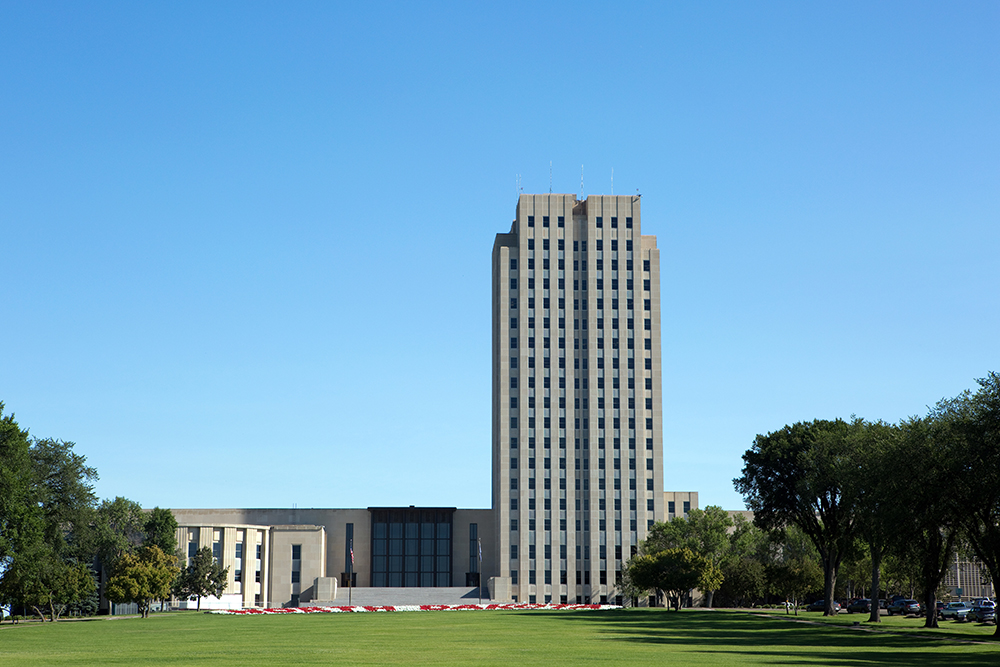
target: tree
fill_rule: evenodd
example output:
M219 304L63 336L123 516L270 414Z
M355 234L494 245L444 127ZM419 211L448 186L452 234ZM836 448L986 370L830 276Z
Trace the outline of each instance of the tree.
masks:
M126 555L134 553L143 538L143 529L147 520L139 503L117 496L114 500L104 500L98 508L95 529L96 555L106 572L114 571L117 560Z
M73 451L74 443L51 439L33 439L30 451L33 474L32 493L35 505L40 509L43 530L42 539L60 557L77 562L87 561L93 557L93 546L90 534L94 518L96 499L92 483L99 478L96 469L86 465L86 457Z
M727 512L718 506L708 506L703 510L695 509L690 511L687 518L676 517L670 522L654 524L644 544L647 553L653 553L670 548L687 548L710 561L719 576L718 583L712 588L703 590L706 596L705 606L711 607L715 590L723 583L722 562L730 546L728 530L734 525Z
M771 560L771 541L769 535L755 526L741 514L736 514L733 518L733 531L728 535L729 545L721 564L723 579L719 594L729 601L741 607L752 606L768 594L767 575L767 568Z
M143 543L147 546L156 545L165 553L171 554L177 551L177 540L176 533L178 525L176 519L170 510L154 507L147 516L144 526L145 537Z
M718 586L718 573L709 560L685 548L674 548L653 553L640 554L630 559L626 565L626 581L636 589L646 590L655 589L663 592L677 611L688 592L693 588L713 585Z
M825 615L833 615L832 605L838 568L844 556L852 550L855 536L856 499L845 482L857 468L857 452L863 445L864 420L856 419L850 423L839 420L800 422L763 436L757 435L753 447L742 456L745 463L742 476L734 480L737 490L742 493L749 508L755 512L754 523L764 530L781 529L789 525L797 525L811 540L819 553L824 571Z
M133 553L124 553L117 559L113 574L109 577L105 591L108 599L117 603L137 603L142 618L148 618L150 605L153 600L166 598L170 595L171 587L179 572L175 555L165 554L158 546L146 546Z
M73 443L50 439L28 439L27 433L18 429L11 418L2 420L0 427L0 473L4 486L0 493L8 503L15 499L19 506L5 508L0 549L5 555L0 583L0 598L12 603L30 607L44 620L44 610L48 610L51 622L57 620L68 604L81 601L92 594L94 583L87 566L91 554L89 536L95 500L91 481L97 478L96 470L87 466L85 457L73 452ZM6 475L16 467L19 479L10 485Z
M56 621L69 604L81 602L92 595L96 585L89 569L83 563L72 563L60 558L50 546L38 541L13 557L0 581L0 602L31 607L43 622L47 609L51 623Z
M4 404L0 401L0 570L8 563L28 533L33 532L37 525L33 526L32 505L29 498L31 478L31 466L28 431L20 429L12 414L3 415Z
M995 582L1000 582L1000 374L991 371L986 377L978 379L979 389L974 393L967 391L956 398L939 402L927 416L934 421L937 435L935 444L941 450L947 470L953 504L952 514L958 521L964 539ZM993 637L1000 640L1000 623Z
M214 557L210 548L202 546L191 559L190 564L182 572L176 583L175 591L178 597L186 599L197 598L199 611L202 596L221 596L226 586L228 578L228 567L222 568Z
M910 513L908 504L910 481L900 474L896 466L902 457L905 461L906 455L902 444L900 428L880 421L865 424L865 446L857 451L858 462L857 469L846 481L853 486L852 494L857 500L857 511L855 517L858 533L868 547L868 563L870 567L870 587L869 596L872 601L869 622L881 622L878 601L880 597L882 562L892 547L906 537L901 534L901 527L905 519Z
M786 602L790 602L797 616L799 603L804 596L819 589L824 584L824 572L819 563L818 554L810 538L794 525L780 531L776 531L772 536L772 542L775 547L772 560L768 567L769 588L772 592L784 598Z
M918 565L920 587L926 611L925 627L938 628L938 618L935 610L936 595L952 562L958 535L958 515L962 509L953 507L949 495L941 490L949 488L948 460L947 431L933 420L912 418L902 423L904 456L895 457L895 474L908 482L905 496L897 499L897 505L904 505L906 511L894 511L892 515L905 539L895 540L896 553L902 558L912 559Z

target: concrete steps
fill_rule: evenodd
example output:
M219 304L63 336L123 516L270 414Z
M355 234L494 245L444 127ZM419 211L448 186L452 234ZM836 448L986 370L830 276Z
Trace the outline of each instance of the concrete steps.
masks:
M363 587L350 590L351 604L363 606L382 606L444 604L450 605L461 604L476 604L479 600L479 589L475 587L435 587L431 588L407 587L394 588L386 587ZM312 601L303 603L303 606L344 606L348 604L349 593L348 589L339 587L334 601ZM490 602L487 592L484 588L482 600L484 604Z

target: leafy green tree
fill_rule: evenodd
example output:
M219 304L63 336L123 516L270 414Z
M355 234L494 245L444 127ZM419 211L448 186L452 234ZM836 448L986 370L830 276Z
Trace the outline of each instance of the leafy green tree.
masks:
M35 519L30 498L31 478L31 463L28 431L20 428L12 415L3 415L4 404L0 401L0 571L7 564L25 540L39 528Z
M879 421L864 424L864 446L857 451L857 470L845 481L852 486L852 494L857 500L856 526L868 549L867 559L855 559L868 565L871 574L865 579L870 583L869 596L872 601L869 622L881 622L878 601L880 595L882 564L890 549L904 538L901 526L911 511L907 505L909 480L899 473L897 465L901 457L906 458L899 427ZM862 580L860 573L853 573L856 580Z
M56 621L68 605L92 595L94 582L86 563L91 556L89 534L95 503L92 482L97 477L95 469L87 466L85 457L73 452L73 443L49 439L28 439L27 433L18 429L11 418L5 418L0 425L0 480L5 486L0 492L6 502L16 500L18 506L5 508L0 548L5 554L0 582L0 596L4 601L30 607L43 619L47 609L51 621ZM8 476L16 467L18 479L12 482Z
M743 474L733 482L755 515L754 522L765 531L779 529L795 524L810 538L819 553L824 571L825 615L831 615L838 569L842 560L852 549L857 530L855 524L857 500L846 481L857 469L858 451L864 444L864 422L858 418L849 423L839 419L834 421L800 422L763 436L758 435L752 448L745 453Z
M894 542L897 554L916 563L919 569L919 583L926 611L925 627L938 628L938 617L934 611L937 593L952 563L958 534L958 516L960 509L952 506L950 496L941 491L949 486L948 458L950 447L941 446L948 435L934 420L912 418L901 424L904 456L896 457L896 474L909 483L905 497L899 499L898 504L906 506L907 512L894 512L898 526L905 538Z
M145 538L143 544L147 546L153 545L157 546L165 553L171 554L177 551L177 540L176 533L178 525L176 519L170 510L155 507L149 512L144 525Z
M993 582L1000 582L1000 374L991 371L986 377L977 379L979 389L975 392L967 391L955 398L939 402L927 417L934 422L935 443L947 468L950 498L953 504L952 515L958 522L963 538L988 572ZM1000 623L998 623L995 638L1000 639Z
M117 497L113 500L105 500L98 506L95 528L95 538L97 557L106 572L114 571L116 562L125 555L133 554L143 541L144 529L147 519L138 503L122 497Z
M0 601L30 607L44 622L46 610L52 623L56 621L69 604L83 601L92 595L95 589L95 583L90 571L84 564L69 562L59 557L51 547L41 542L37 542L14 556L0 580Z
M642 546L646 553L653 553L673 548L687 548L708 560L712 565L717 578L708 578L707 583L719 580L712 589L703 589L706 596L705 606L711 607L714 594L718 587L722 585L723 576L722 562L731 545L728 530L734 525L727 512L718 506L708 506L704 510L696 509L690 511L687 518L677 517L668 522L654 524Z
M767 571L764 564L755 558L751 557L740 557L723 560L722 569L723 581L719 590L719 594L739 607L749 607L766 595L767 591Z
M170 554L166 554L156 545L141 548L134 552L123 553L116 561L113 574L109 577L105 591L109 600L118 603L137 603L142 618L148 618L151 602L158 599L164 599L170 595L171 587L179 572L176 556Z
M216 561L209 547L201 547L191 559L190 563L181 573L177 580L175 587L175 593L179 597L185 599L197 598L199 611L202 596L221 596L226 586L228 578L228 567L224 568Z
M645 590L652 589L662 591L678 611L685 596L694 588L721 584L719 573L709 560L686 548L674 548L651 553L640 554L630 559L625 567L626 580L634 589Z
M30 449L33 473L32 493L35 505L40 510L43 530L42 539L59 557L70 560L75 563L89 561L93 555L93 544L91 538L91 527L94 521L96 500L92 483L99 478L96 469L86 465L86 457L73 451L74 443L51 439L34 439Z
M772 542L769 535L755 526L741 514L737 514L732 518L733 528L728 536L729 546L721 562L723 582L718 593L731 603L741 607L752 606L759 601L764 599L768 592L767 567L771 561Z
M824 583L824 572L817 561L807 557L797 556L784 559L774 564L771 569L770 576L774 592L782 596L791 603L797 616L799 603L804 596L817 589Z

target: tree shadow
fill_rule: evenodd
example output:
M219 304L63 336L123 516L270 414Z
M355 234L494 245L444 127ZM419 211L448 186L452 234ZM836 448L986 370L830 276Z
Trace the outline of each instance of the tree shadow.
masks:
M971 667L1000 664L1000 645L971 644L924 636L869 632L850 626L801 624L789 619L764 618L745 613L700 611L680 612L653 610L602 610L569 612L523 612L536 616L543 615L569 623L588 623L607 641L685 647L697 653L716 654L729 660L741 655L759 656L769 664L832 664L863 667L878 664L882 665L947 664L952 667Z

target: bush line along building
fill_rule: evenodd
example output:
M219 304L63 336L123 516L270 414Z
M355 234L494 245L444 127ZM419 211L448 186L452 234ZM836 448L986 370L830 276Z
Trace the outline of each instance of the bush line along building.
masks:
M357 602L441 602L478 597L480 584L491 600L533 602L620 602L621 568L654 523L697 508L697 493L663 492L659 251L655 236L641 235L640 196L591 196L583 200L568 194L521 194L510 231L496 236L492 260L492 509L420 508L176 510L179 543L189 554L209 544L230 573L230 584L219 606L271 606L346 602L348 579Z

